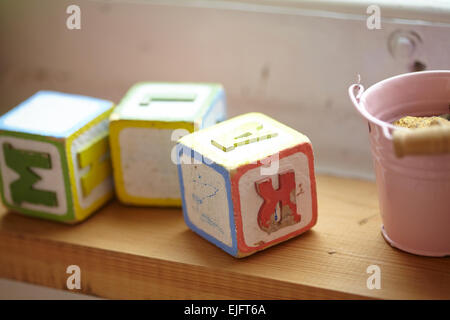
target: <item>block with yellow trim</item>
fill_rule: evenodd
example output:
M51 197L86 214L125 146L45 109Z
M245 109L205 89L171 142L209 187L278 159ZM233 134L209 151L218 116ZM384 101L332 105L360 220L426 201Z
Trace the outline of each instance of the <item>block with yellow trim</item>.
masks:
M249 113L226 121L183 137L178 142L176 152L185 223L195 232L235 257L244 257L294 237L312 228L317 221L317 202L313 154L311 142L306 136L260 113Z
M100 99L71 94L49 91L39 91L0 118L0 183L2 200L5 206L17 212L36 217L54 220L67 223L75 223L85 219L112 197L114 190L109 148L109 117L114 107L112 102Z
M110 139L116 194L121 202L132 205L181 206L181 200L177 175L175 149L176 141L182 136L193 131L207 127L225 119L226 115L226 107L225 94L222 86L217 84L189 83L156 83L149 82L135 84L127 93L114 111L110 118Z

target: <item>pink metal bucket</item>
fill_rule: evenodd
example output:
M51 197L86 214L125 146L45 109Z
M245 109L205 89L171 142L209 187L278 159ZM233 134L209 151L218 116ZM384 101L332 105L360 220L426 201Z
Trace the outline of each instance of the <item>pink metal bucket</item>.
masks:
M382 235L394 247L415 254L430 256L443 256L450 255L450 154L428 155L411 155L399 158L395 155L392 138L393 130L403 130L393 126L392 122L404 116L426 116L450 113L450 71L427 71L400 75L387 79L375 84L365 91L362 85L356 83L349 88L350 98L357 109L369 122L370 139L376 177L382 223Z

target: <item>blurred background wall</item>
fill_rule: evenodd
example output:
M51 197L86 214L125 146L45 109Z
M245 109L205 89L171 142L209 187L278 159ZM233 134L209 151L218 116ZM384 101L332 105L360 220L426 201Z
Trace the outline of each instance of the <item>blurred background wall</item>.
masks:
M251 111L261 111L308 135L314 144L317 171L366 178L373 178L366 124L352 107L347 95L348 86L357 81L357 75L361 74L362 84L367 87L387 77L419 68L434 69L450 69L450 10L448 1L431 0L424 6L422 1L368 1L363 0L345 1L121 1L1 0L0 8L0 112L5 112L38 90L49 89L106 98L118 102L130 86L137 81L182 81L221 82L226 89L230 116ZM372 3L381 3L381 30L369 30L366 25L367 6ZM67 30L66 25L66 7L75 3L81 7L81 30ZM389 47L388 43L396 30L413 35L412 44L400 39Z

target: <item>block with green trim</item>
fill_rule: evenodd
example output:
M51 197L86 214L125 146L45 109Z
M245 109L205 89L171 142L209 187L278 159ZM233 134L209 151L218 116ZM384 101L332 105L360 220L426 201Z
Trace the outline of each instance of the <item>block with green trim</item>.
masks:
M113 196L113 182L108 139L109 116L114 106L112 102L100 99L51 91L39 91L0 118L0 183L1 195L4 205L14 211L28 215L68 223L82 221Z
M110 134L111 150L116 192L117 196L123 203L137 205L180 206L181 202L177 176L174 151L176 142L181 136L199 129L207 127L225 119L226 115L226 106L224 90L221 85L204 83L150 83L137 83L128 92L111 115Z

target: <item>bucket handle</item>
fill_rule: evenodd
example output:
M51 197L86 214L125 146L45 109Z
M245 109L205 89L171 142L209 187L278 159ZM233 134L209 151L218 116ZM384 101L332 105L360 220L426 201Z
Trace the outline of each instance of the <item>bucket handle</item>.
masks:
M361 114L365 118L371 122L380 126L385 137L389 140L393 141L393 147L397 157L402 157L408 155L421 155L444 154L450 154L450 125L435 126L426 128L410 129L395 126L386 122L381 121L370 114L359 102L364 91L364 87L360 84L354 84L349 87L349 95L351 100L356 108Z
M348 91L351 100L358 111L362 116L371 122L381 127L384 135L387 139L392 140L393 138L391 132L398 128L386 122L380 120L370 114L360 103L361 96L364 92L364 87L360 84L354 84L349 87Z

